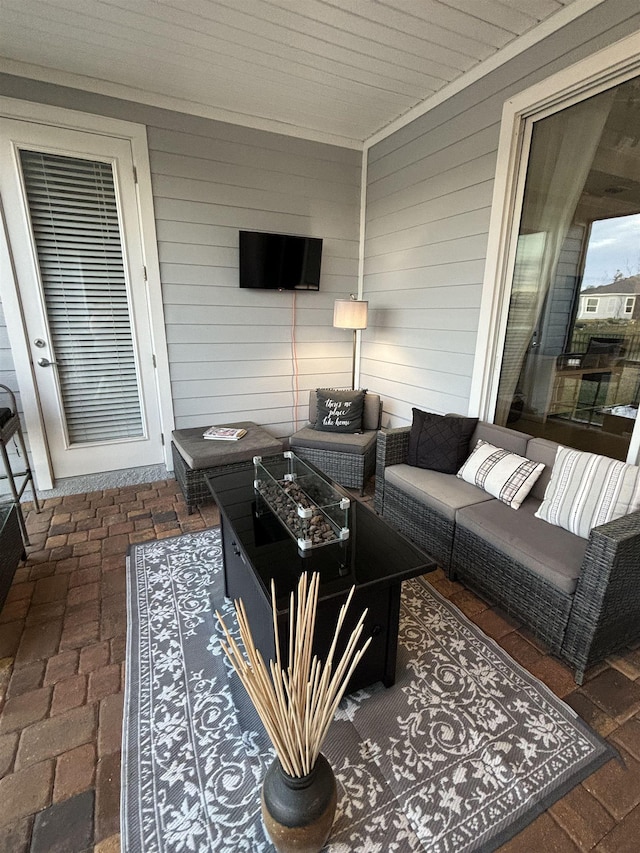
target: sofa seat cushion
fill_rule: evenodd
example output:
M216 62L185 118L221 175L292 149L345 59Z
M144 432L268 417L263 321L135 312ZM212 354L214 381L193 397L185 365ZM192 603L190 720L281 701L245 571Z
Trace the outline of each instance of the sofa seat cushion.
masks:
M355 455L364 455L376 442L377 430L370 430L359 433L339 433L321 432L309 426L299 430L290 437L289 442L290 448L295 451L295 447L301 447L347 453Z
M473 534L491 543L493 547L527 568L567 594L572 595L575 590L586 548L587 541L559 527L554 527L534 517L541 501L530 496L516 512L496 499L461 509L456 516L456 526L468 529Z
M385 468L385 483L389 483L424 505L434 510L452 523L455 519L457 510L465 506L491 500L490 496L482 490L452 475L428 469L423 469L405 464L399 464Z

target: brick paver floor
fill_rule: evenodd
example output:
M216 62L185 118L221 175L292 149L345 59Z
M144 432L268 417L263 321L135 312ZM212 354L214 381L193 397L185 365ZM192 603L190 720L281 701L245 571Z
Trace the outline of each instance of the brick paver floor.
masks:
M125 555L129 544L205 529L220 521L213 504L188 515L175 480L154 483L47 500L40 515L25 507L31 541L26 562L19 567L0 617L0 853L117 853L119 849L120 755L126 626ZM638 853L640 849L640 652L638 648L592 669L582 688L577 688L568 669L550 656L525 630L438 571L428 579L524 666L541 679L616 747L622 760L609 762L550 808L501 849L501 853L593 851L597 853Z

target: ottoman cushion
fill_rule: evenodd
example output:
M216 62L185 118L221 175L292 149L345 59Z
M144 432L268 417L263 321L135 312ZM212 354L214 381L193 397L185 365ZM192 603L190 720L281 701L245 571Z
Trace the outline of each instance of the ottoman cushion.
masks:
M282 442L272 436L263 428L252 422L215 424L222 427L243 428L247 430L247 434L237 441L208 440L202 437L204 432L210 425L173 431L172 438L174 445L191 470L204 469L252 460L255 455L270 455L282 452Z

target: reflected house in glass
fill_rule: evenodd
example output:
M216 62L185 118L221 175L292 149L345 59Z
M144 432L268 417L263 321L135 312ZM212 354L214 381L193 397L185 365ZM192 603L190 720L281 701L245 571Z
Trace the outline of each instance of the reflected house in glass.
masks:
M612 283L600 286L587 288L581 292L577 320L640 320L640 275L634 275L624 278L620 277Z

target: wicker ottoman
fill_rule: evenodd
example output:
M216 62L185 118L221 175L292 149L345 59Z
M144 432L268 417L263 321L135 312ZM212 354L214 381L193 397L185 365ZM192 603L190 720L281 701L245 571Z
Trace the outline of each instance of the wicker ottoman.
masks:
M172 431L172 452L175 476L184 496L189 515L195 506L213 500L205 480L205 476L241 469L251 464L255 455L266 456L282 453L283 448L282 441L272 436L263 428L252 422L239 422L216 425L227 427L247 429L247 434L238 441L219 441L203 439L203 432L211 425Z

